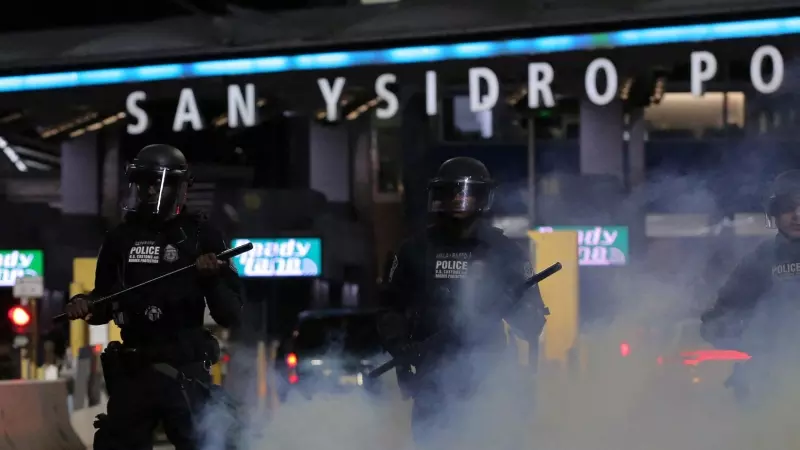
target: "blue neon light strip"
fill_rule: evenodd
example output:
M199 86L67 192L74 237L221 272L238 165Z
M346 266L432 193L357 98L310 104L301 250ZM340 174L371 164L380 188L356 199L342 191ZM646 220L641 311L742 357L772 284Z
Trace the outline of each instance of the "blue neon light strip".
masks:
M0 92L14 92L153 81L203 77L247 75L306 70L336 69L369 65L385 65L434 62L458 59L478 59L502 56L542 54L616 47L624 47L789 35L800 33L800 17L756 20L617 31L617 32L477 42L358 51L347 51L317 54L232 59L179 64L166 64L121 68L0 77Z

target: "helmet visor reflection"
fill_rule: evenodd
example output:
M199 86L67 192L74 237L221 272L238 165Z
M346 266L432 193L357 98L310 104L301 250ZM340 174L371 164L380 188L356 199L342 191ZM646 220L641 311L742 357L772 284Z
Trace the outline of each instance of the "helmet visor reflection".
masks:
M491 186L486 183L480 182L460 181L456 182L448 181L435 181L429 186L428 195L428 208L429 212L440 213L453 213L486 211L490 208L491 204L492 191Z

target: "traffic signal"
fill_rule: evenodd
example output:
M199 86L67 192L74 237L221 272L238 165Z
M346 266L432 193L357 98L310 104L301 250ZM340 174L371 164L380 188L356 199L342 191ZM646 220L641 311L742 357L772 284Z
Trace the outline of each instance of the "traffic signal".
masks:
M32 316L30 311L27 307L16 305L9 309L8 313L8 317L11 323L15 333L20 334L26 333L32 320Z

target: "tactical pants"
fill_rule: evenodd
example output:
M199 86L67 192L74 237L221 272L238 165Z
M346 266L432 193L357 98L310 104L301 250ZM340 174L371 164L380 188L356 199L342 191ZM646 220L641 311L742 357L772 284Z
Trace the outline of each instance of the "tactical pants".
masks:
M93 448L97 450L152 450L154 431L159 423L163 424L167 437L177 450L195 450L199 448L196 423L197 417L207 397L207 393L194 383L186 383L184 392L179 382L151 369L145 369L132 374L126 374L113 381L113 390L109 395L106 416L97 421ZM211 382L211 375L199 364L180 368L186 375L207 383Z

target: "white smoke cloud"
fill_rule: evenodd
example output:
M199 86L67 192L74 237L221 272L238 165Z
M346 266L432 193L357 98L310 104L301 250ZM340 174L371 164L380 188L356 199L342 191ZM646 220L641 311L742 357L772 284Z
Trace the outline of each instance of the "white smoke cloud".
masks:
M515 368L510 359L492 358L490 374L468 400L442 405L454 420L432 444L431 448L474 450L513 448L617 450L623 449L674 450L709 450L788 449L791 442L800 442L800 432L794 413L800 399L800 389L792 382L781 383L780 395L765 398L760 408L748 410L739 406L723 383L731 371L733 362L707 361L695 367L684 365L679 352L709 347L699 336L699 312L704 309L734 264L735 258L718 259L718 253L741 243L734 237L719 236L713 239L701 238L691 241L669 238L651 241L645 258L625 268L595 268L608 274L603 287L614 300L612 321L585 326L576 350L577 363L571 367L544 361L534 382L528 367ZM266 415L249 420L242 448L257 450L413 450L410 428L412 401L402 399L392 371L381 379L385 392L378 400L361 390L340 394L321 394L309 400L295 394ZM716 200L719 194L704 176L669 176L662 178L631 194L620 210L634 210L655 201L668 201L666 208L712 213L721 209ZM447 386L457 386L461 372L443 371L438 381ZM221 422L218 411L212 408L204 423L209 427ZM800 371L793 361L782 368L786 380ZM250 374L234 382L254 390ZM473 368L485 369L486 359L472 359ZM628 343L631 353L625 358L620 353L620 343ZM208 442L204 450L220 448ZM582 292L582 296L591 297L593 292Z

